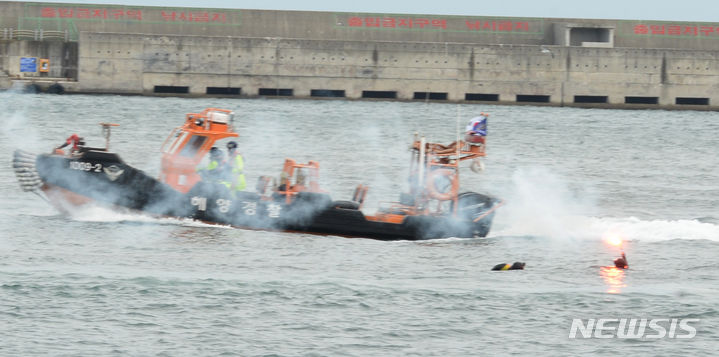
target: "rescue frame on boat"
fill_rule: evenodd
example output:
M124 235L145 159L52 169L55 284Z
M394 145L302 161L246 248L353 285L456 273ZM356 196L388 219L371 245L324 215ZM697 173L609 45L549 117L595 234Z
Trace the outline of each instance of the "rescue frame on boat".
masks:
M495 211L501 204L500 200L474 192L459 193L460 163L485 156L485 141L469 137L446 146L428 142L416 136L411 149L409 192L401 193L398 201L383 203L374 215L365 215L362 210L368 187L361 184L357 186L351 200L335 201L319 186L319 163L314 161L303 164L286 158L279 181L269 176L259 176L254 192L246 191L232 192L224 185L202 179L195 169L218 140L240 136L233 130L233 113L229 110L209 108L201 112L187 114L183 125L173 130L162 145L161 172L158 180L125 163L117 154L109 152L110 124L102 123L107 141L106 148L78 147L67 153L57 151L52 154L35 155L19 150L14 152L13 167L24 191L42 192L55 207L64 212L71 211L77 206L92 202L108 206L145 212L154 215L191 218L207 222L252 229L292 231L387 240L411 240L450 237L483 237L488 234Z

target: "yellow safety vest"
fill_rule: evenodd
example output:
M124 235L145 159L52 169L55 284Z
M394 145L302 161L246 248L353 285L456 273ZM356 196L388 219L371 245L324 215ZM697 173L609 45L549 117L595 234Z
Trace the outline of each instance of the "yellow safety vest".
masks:
M243 191L246 187L246 182L244 172L243 174L244 164L243 157L239 153L235 153L234 156L229 163L232 168L233 181L234 191Z
M224 180L222 173L218 171L220 168L221 163L216 160L212 160L204 167L199 167L195 170L198 172L202 171L206 171L211 174L210 179L211 177L213 182L220 183L224 185L229 188L231 187L231 183Z

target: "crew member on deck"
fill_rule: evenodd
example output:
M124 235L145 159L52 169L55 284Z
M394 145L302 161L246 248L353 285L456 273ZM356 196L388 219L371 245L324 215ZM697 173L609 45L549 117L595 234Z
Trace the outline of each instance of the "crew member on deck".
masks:
M237 144L234 140L227 143L228 154L227 169L229 172L229 177L228 179L231 184L230 190L234 192L244 190L246 187L246 183L245 176L243 172L244 168L244 161L242 155L237 150Z
M80 147L85 145L84 138L80 137L76 134L72 134L71 136L67 138L65 143L55 148L56 151L61 150L67 146L71 144L72 144L72 149L70 153L72 153L78 151Z
M208 164L204 167L198 167L196 171L200 174L203 180L206 181L216 183L221 183L229 187L230 183L225 180L223 173L226 164L224 160L224 154L220 149L216 147L212 147L209 152L210 160Z

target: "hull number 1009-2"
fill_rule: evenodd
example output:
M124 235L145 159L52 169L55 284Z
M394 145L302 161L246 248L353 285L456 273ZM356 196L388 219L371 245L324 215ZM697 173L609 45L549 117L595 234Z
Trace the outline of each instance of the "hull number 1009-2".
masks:
M72 161L68 164L70 164L70 169L77 170L88 171L101 172L103 167L100 163L95 164L88 162Z

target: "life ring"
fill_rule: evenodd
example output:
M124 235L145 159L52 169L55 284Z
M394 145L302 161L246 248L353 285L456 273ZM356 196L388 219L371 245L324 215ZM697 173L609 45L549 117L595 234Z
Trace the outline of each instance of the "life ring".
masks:
M433 171L428 175L427 180L426 189L430 197L435 199L444 201L447 200L452 200L456 197L459 187L459 183L454 170L446 169L438 169ZM437 189L436 180L440 178L440 177L444 177L451 182L451 189L447 192L441 192Z

